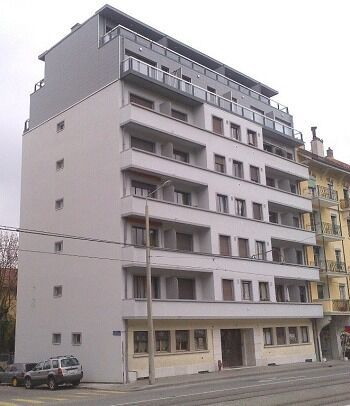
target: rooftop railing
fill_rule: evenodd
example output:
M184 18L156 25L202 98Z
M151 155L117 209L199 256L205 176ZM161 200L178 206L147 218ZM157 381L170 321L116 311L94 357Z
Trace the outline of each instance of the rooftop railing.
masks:
M250 109L223 97L202 88L174 75L163 71L135 58L129 57L121 63L121 69L122 73L126 73L130 71L136 72L155 81L172 88L194 98L214 105L224 110L249 120L257 124L276 131L286 136L302 141L302 133L273 119L267 117Z
M139 44L140 45L150 49L179 63L192 69L197 72L228 86L233 89L237 90L244 94L249 96L273 108L289 114L288 107L267 97L262 94L227 77L192 60L172 50L137 33L121 25L119 25L107 33L101 38L100 43L101 46L107 43L117 36L121 35Z
M42 79L36 83L34 87L34 92L35 92L42 88L45 84L45 79Z
M26 121L25 119L24 126L24 130L22 131L27 132L29 129L29 119L27 119Z

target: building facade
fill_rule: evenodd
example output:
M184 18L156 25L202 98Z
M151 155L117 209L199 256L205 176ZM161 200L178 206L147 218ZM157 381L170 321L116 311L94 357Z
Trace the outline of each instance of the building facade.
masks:
M30 119L26 122L23 138L21 228L49 231L50 235L21 235L20 248L39 252L20 252L16 360L40 359L58 353L76 354L83 362L86 380L123 382L148 376L145 274L145 198L149 195L153 306L156 352L156 377L216 370L219 362L228 367L294 362L317 359L313 328L323 316L322 305L311 301L311 283L320 280L318 267L307 264L306 247L316 244L315 233L303 223L304 214L312 212L312 198L301 194L300 183L309 180L308 166L297 161L296 149L303 144L301 133L293 128L293 118L286 107L271 98L278 93L269 87L106 5L83 24L74 26L71 33L39 57L45 64L45 78L37 84L30 100ZM153 193L167 179L170 183Z
M324 318L317 323L321 350L323 359L340 359L344 356L341 345L341 334L350 323L349 279L350 243L350 206L349 202L350 172L350 166L334 158L333 152L329 147L325 157L323 140L316 136L316 127L312 127L313 137L311 144L311 151L299 149L299 160L309 166L310 177L308 182L302 185L305 195L312 196L313 210L305 219L310 228L316 232L316 245L308 248L309 263L320 268L320 282L312 283L311 292L313 302L322 303L324 307Z

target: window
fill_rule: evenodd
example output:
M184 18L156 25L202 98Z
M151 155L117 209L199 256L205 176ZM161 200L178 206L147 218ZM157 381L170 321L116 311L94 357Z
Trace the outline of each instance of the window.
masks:
M174 192L175 203L183 205L187 205L190 206L191 204L191 194L189 193L176 190Z
M81 345L82 343L82 337L81 333L72 333L72 345Z
M230 134L231 138L235 139L239 141L241 140L241 133L240 126L237 125L233 123L231 123L230 126Z
M345 300L346 298L346 294L345 285L343 284L339 284L339 296L340 300Z
M139 196L146 197L155 191L156 187L157 186L145 183L132 180L131 185L131 193L134 195ZM154 194L151 196L155 198L156 197Z
M133 103L150 109L154 109L154 102L150 100L144 98L134 94L130 94L130 103Z
M64 130L65 126L65 122L64 121L60 121L62 122L57 123L56 128L56 132L59 132Z
M207 330L205 329L195 329L194 332L194 346L196 351L198 351L203 350L201 351L207 350Z
M234 287L233 280L226 279L222 279L222 284L223 300L226 301L233 301L234 299Z
M323 299L325 298L324 291L324 285L322 284L317 284L317 287L318 299Z
M61 253L63 250L63 241L57 241L56 243L55 241L54 247L55 253Z
M249 256L249 243L248 239L238 238L238 251L239 257L248 258Z
M155 350L158 352L170 352L170 331L155 331Z
M300 228L300 222L299 217L295 216L293 216L293 227L298 228Z
M58 199L55 202L55 209L58 210L59 210L63 209L64 205L64 199L62 198Z
M57 285L59 286L54 286L53 289L53 296L56 297L60 297L62 296L62 292L63 288L62 285Z
M259 282L259 293L260 301L269 301L269 287L268 282Z
M176 245L178 250L187 251L193 251L193 236L190 234L180 233L176 233Z
M222 173L226 173L226 168L225 157L219 155L215 155L214 157L215 165L215 171Z
M161 69L164 73L165 72L169 73L169 67L163 66L162 64Z
M238 178L243 179L244 175L243 174L243 164L242 162L233 160L233 176Z
M300 302L302 303L306 303L307 301L307 294L306 287L304 286L299 286L299 292Z
M259 168L254 166L250 166L250 176L252 181L258 183L260 183L260 177Z
M135 137L132 136L131 139L131 148L137 148L148 152L152 152L152 154L155 150L155 146L153 142L148 141Z
M146 298L147 296L147 281L146 276L142 275L134 275L133 278L133 297L136 298ZM152 290L152 298L155 299L159 299L160 297L160 284L159 277L153 277L151 278Z
M246 205L244 200L240 199L235 199L235 203L236 215L239 216L245 217L246 215Z
M43 369L46 370L50 370L51 368L51 363L50 361L46 361L43 366Z
M214 116L212 118L212 124L213 132L219 134L223 134L223 122L222 118L221 118Z
M285 302L284 287L283 285L275 285L276 299L277 302Z
M271 144L265 143L263 145L264 152L265 151L272 153L273 151L273 146Z
M257 220L263 220L262 204L257 203L253 202L252 204L253 210L253 218Z
M52 367L55 368L59 368L59 364L58 360L52 360Z
M148 351L148 332L146 331L134 331L134 352L135 354L140 353L147 353Z
M332 232L333 234L338 235L338 231L337 218L335 215L331 215Z
M174 159L179 161L189 163L189 154L185 152L178 150L174 149L173 151L173 155Z
M132 226L131 234L132 240L132 244L143 246L147 245L146 244L146 232L145 227L137 226ZM150 246L157 246L158 244L158 235L157 230L153 229L150 229Z
M266 178L266 185L271 187L275 187L275 180L273 178L267 177Z
M255 259L262 260L266 260L266 246L264 241L256 241L256 248Z
M220 235L219 236L219 243L220 255L226 256L230 256L231 254L231 240L230 236Z
M273 337L272 328L263 328L264 341L264 345L266 346L270 346L273 345Z
M187 330L177 330L175 331L176 345L176 351L189 351L190 348L189 343L189 331Z
M300 250L296 250L296 256L297 264L302 265L303 265L304 261L303 260L303 252Z
M174 109L171 109L171 115L172 117L182 121L186 122L188 121L188 117L187 114Z
M52 336L52 344L57 345L61 344L61 333L53 333Z
M250 281L242 281L242 300L252 300L252 282Z
M308 327L306 326L302 326L301 328L300 326L301 332L301 339L302 343L307 343L309 342L309 338Z
M178 287L178 299L189 300L195 300L195 279L183 278L179 278L177 279Z
M297 327L290 327L288 328L289 338L289 343L292 344L297 344L299 342L298 338L298 334Z
M257 133L251 130L249 130L247 131L248 139L248 144L256 147L257 145Z
M286 345L286 331L285 327L277 327L276 330L277 341L277 345Z
M217 211L223 213L228 213L228 197L225 195L217 194L216 199Z
M182 79L187 82L191 83L191 78L185 75L182 75Z
M291 182L290 187L290 192L294 194L297 194L297 188L296 184L292 184Z
M341 250L337 249L335 251L336 266L337 270L342 270L342 263Z
M56 170L58 171L63 170L64 166L64 159L62 159L57 161L56 162Z
M270 211L269 212L269 222L273 223L278 224L278 213Z
M272 254L273 262L283 262L282 254L281 249L282 248L276 247L272 247Z

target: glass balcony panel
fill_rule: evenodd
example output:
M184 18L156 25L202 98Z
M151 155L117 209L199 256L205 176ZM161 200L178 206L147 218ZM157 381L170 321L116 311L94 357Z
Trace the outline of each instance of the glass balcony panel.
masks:
M250 110L243 108L243 117L247 118L251 120L253 120L254 119L253 112Z
M228 100L221 98L219 100L219 106L224 109L228 111L231 111L231 102Z
M245 94L248 95L249 95L249 89L245 88L247 87L239 86L239 88L240 92Z
M202 89L195 87L194 88L194 96L205 101L206 99L206 91Z
M274 121L270 119L265 117L265 126L270 128L274 128Z
M255 113L255 122L256 122L263 125L264 123L264 117L262 115L258 114Z
M275 122L275 130L276 130L283 133L283 125L277 122Z
M289 136L293 136L293 132L292 128L284 126L284 133Z

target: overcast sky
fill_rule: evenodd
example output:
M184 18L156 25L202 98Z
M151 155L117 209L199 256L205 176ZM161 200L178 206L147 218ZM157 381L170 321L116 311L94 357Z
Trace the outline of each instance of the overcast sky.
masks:
M302 131L308 149L310 138L310 125L318 126L318 135L323 138L326 147L332 146L336 158L350 163L350 132L347 128L350 88L349 25L350 1L295 0L291 1L271 0L234 0L228 1L178 0L174 1L154 0L110 0L109 4L248 75L278 90L280 94L275 99L288 106L294 117L295 128ZM60 40L76 22L83 22L105 4L92 0L76 1L2 0L0 19L0 170L0 224L17 226L19 222L21 142L24 121L29 115L29 95L33 90L34 84L44 76L44 63L38 60L37 56Z

